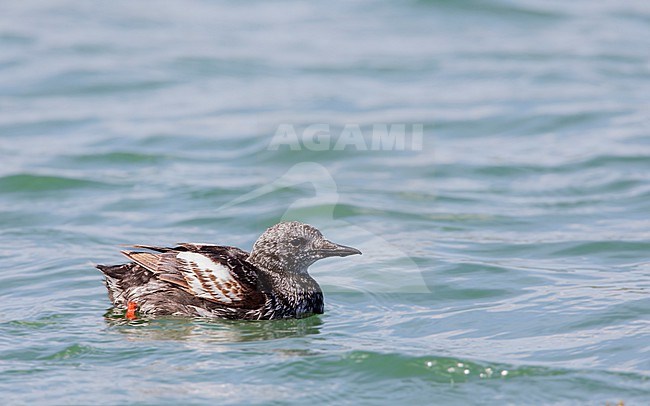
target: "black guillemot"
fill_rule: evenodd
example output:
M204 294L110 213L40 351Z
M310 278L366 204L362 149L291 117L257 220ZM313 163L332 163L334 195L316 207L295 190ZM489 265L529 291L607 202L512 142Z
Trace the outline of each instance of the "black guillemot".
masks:
M109 298L115 307L127 310L127 318L135 318L135 310L141 315L155 316L164 315L213 317L231 319L264 320L305 317L324 312L323 294L318 284L308 273L309 266L320 259L336 256L343 257L361 253L358 249L333 243L325 239L320 231L308 224L293 221L278 223L266 230L255 243L250 254L236 247L202 244L182 243L172 248L143 245L132 246L143 251L121 251L133 262L113 266L97 265L98 269L105 275Z

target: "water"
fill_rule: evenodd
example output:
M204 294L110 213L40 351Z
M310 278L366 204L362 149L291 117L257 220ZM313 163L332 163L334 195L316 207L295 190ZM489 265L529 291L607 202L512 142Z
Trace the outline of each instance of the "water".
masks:
M365 0L350 2L128 2L36 1L4 2L0 7L0 387L3 404L212 404L261 403L564 404L646 404L650 396L650 220L650 42L650 9L644 1L559 2L523 1L427 1L391 2ZM246 323L175 319L125 321L122 313L112 311L94 263L118 263L120 244L172 244L179 241L205 241L249 247L266 226L293 217L316 225L332 240L362 248L364 256L324 261L311 268L326 294L326 314L302 320ZM285 123L300 129L316 123L328 124L335 140L346 125L359 124L370 146L372 124L424 125L423 148L375 151L269 147L276 130Z

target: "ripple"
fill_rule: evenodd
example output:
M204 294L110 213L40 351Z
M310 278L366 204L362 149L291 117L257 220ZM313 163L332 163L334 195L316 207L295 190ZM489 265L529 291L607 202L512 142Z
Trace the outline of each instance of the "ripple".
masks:
M13 193L28 192L33 193L66 190L106 188L113 186L107 183L83 179L58 176L38 175L25 173L0 177L0 188L7 193Z
M437 7L444 9L491 15L489 16L507 19L522 19L528 21L534 21L538 20L545 21L549 20L552 21L567 16L563 13L558 11L546 10L539 8L535 8L531 6L507 4L501 3L494 1L486 1L486 2L471 0L456 1L440 0L421 0L419 3Z
M97 122L96 118L88 117L83 118L43 120L35 119L24 122L19 122L11 121L0 126L0 131L6 136L13 136L18 137L43 134L43 132L64 134L75 129L84 127Z
M79 358L83 357L84 355L91 354L97 351L93 348L88 346L77 344L73 344L52 354L40 358L45 361L65 360Z
M156 154L151 154L128 151L113 151L113 152L89 154L69 156L67 160L73 164L89 164L94 166L99 164L116 165L141 165L145 164L150 165L162 163L175 157Z

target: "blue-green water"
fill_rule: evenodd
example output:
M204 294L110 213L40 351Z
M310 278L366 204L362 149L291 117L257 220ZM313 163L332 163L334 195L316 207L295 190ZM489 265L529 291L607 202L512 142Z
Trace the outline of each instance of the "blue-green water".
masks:
M645 1L421 1L391 2L366 0L350 2L253 2L164 1L148 2L17 1L0 3L0 395L3 404L227 404L246 403L539 404L647 404L650 392L650 8ZM95 263L118 263L120 244L171 244L181 241L233 244L247 249L266 227L291 217L319 226L331 240L361 248L364 256L324 261L311 268L326 294L326 314L297 321L249 322L171 319L126 321L111 309ZM333 142L323 148L273 148L271 141L282 124L300 129L318 123L330 125ZM372 150L373 124L423 126L422 148ZM352 146L339 151L333 144L345 126L360 125L368 151Z

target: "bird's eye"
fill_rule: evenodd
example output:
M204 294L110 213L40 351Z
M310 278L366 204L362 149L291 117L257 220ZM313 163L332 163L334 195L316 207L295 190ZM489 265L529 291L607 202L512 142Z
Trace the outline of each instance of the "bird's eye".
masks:
M301 245L305 242L305 239L300 237L299 238L295 238L290 241L290 244L295 247L297 247Z

